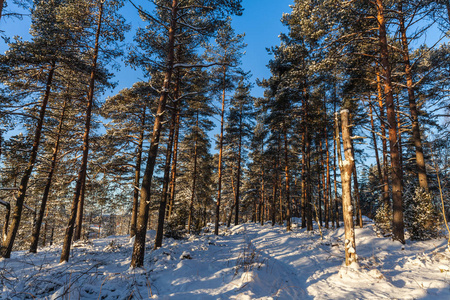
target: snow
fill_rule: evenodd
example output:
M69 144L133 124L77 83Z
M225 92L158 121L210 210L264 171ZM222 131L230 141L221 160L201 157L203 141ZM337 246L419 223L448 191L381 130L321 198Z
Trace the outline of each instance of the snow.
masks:
M11 259L0 259L0 299L130 299L265 299L450 299L450 257L445 239L416 242L408 241L405 246L379 235L368 219L364 229L355 228L356 249L359 259L346 268L344 261L344 229L323 229L323 241L317 229L312 233L301 229L295 221L291 232L286 232L285 227L247 223L227 229L223 226L218 237L209 232L183 240L165 239L161 249L152 250L155 231L149 231L144 268L130 269L130 260L133 243L128 236L116 236L77 243L72 252L69 263L59 264L61 245L40 249L39 254L30 254L24 251L13 252Z

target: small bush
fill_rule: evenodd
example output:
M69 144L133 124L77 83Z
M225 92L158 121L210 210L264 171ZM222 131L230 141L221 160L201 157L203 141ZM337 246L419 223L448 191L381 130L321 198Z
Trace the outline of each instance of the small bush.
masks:
M390 205L386 203L384 203L377 209L374 220L376 225L378 228L382 233L384 235L392 233L392 209Z
M404 199L404 217L405 227L409 232L411 240L426 240L438 237L440 236L441 221L439 212L433 204L431 194L426 192L423 188L416 188L413 192L409 191L405 192Z

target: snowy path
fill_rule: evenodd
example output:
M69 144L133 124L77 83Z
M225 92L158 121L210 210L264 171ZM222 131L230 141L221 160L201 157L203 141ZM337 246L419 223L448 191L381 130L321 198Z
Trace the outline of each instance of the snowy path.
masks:
M133 270L129 268L132 243L124 236L109 237L75 245L70 263L59 264L60 246L43 248L36 256L21 251L13 252L12 259L0 259L0 299L149 299L178 299L182 300L199 299L295 299L450 299L450 272L444 270L450 267L450 253L445 251L446 239L409 243L404 246L377 235L371 224L362 229L356 229L357 244L360 266L357 270L342 267L344 256L342 243L343 229L333 230L324 230L324 240L320 239L318 230L312 233L296 227L289 234L280 226L251 224L247 223L227 229L223 228L219 236L207 233L184 240L165 239L162 249L151 251L154 233L149 231L149 240L144 269Z

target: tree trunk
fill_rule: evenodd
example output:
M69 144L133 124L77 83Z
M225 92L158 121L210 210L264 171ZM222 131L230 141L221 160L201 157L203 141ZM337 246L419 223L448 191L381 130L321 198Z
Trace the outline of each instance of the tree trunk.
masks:
M285 163L285 182L286 212L286 223L287 221L286 229L287 231L291 231L291 213L290 196L289 175L289 170L288 149L288 145L287 130L287 126L284 122L284 144Z
M307 231L312 231L313 229L313 222L312 199L312 193L311 170L311 145L310 140L309 131L310 130L306 129L306 182L306 186L305 190L306 194L306 211L307 227ZM308 128L308 125L305 127Z
M17 232L19 228L28 182L36 162L45 114L51 90L51 86L55 68L55 61L53 61L50 67L46 84L46 88L42 102L36 127L33 144L28 164L21 179L18 194L12 216L11 228L8 232L7 236L0 248L0 257L6 258L10 258L10 256Z
M389 183L388 180L388 160L387 139L386 135L385 114L385 107L383 102L382 87L380 72L377 69L377 94L380 111L380 124L382 139L383 163L383 171L382 184L383 182L382 192L383 202L385 205L390 207Z
M154 249L156 249L162 246L163 235L165 215L166 205L167 207L168 190L170 182L170 177L171 163L174 135L176 123L177 109L177 102L175 102L172 112L169 134L169 139L167 144L165 165L164 169L163 186L160 204L158 218L157 230L156 233ZM178 86L176 86L174 94L176 99L178 99Z
M81 237L82 228L83 224L83 220L84 204L85 200L86 180L87 175L86 177L87 170L86 171L82 179L81 190L78 202L75 224L73 237L73 241L78 241ZM87 169L87 165L86 164L86 169Z
M265 178L264 167L262 164L262 178L261 193L261 197L260 212L261 210L260 217L260 221L262 227L264 224L265 203ZM262 152L263 154L263 151Z
M136 151L136 157L135 174L133 192L133 202L131 219L130 226L130 237L135 236L136 232L136 226L138 210L139 200L139 196L140 188L139 190L142 156L143 146L145 129L146 113L146 107L144 107L143 112L141 118L141 126L139 136L138 145Z
M338 196L337 187L337 161L338 153L340 154L340 147L338 151L337 148L339 144L339 148L340 146L340 142L335 138L339 136L339 131L338 122L336 122L336 116L335 119L334 127L335 133L335 137L333 140L334 151L333 166L334 188L334 200L335 208L334 217L336 225L336 228L340 228L339 210ZM334 112L337 117L336 106L336 102L335 104Z
M373 114L373 110L372 105L373 104L369 103L369 112L372 131L372 137L374 145L375 156L376 160L378 175L379 180L382 180L382 173L380 160L378 150L375 127L374 123Z
M176 191L176 184L177 168L178 146L179 135L180 123L180 112L178 109L176 112L176 119L174 141L173 157L171 171L170 195L169 204L168 217L170 218L172 215L173 210Z
M326 183L325 210L325 226L328 230L329 226L330 218L330 213L332 210L330 209L331 199L331 194L330 173L330 156L329 149L328 136L327 127L325 127L325 137L326 157Z
M306 226L306 218L307 220L306 213L306 134L305 130L303 130L302 135L302 157L301 161L302 165L302 171L301 178L302 176L301 189L301 220L302 218L301 228L305 228Z
M99 46L99 42L103 13L103 2L100 2L98 22L95 40L93 62L91 70L86 112L85 130L83 137L83 155L81 164L76 183L75 194L73 200L68 224L66 228L60 262L67 262L69 259L70 249L73 236L74 228L77 215L78 205L82 206L84 203L78 203L82 192L87 170L87 163L89 148L89 137L91 122L91 118L93 103L95 81L95 77L97 66L97 62ZM82 215L78 215L79 221L76 226L81 234Z
M417 174L419 178L419 186L427 191L428 191L428 183L423 152L422 140L420 136L419 115L417 109L416 98L414 94L413 73L412 75L411 64L409 57L408 39L406 35L405 20L403 14L403 1L398 2L398 17L400 30L403 55L403 60L405 67L406 84L408 91L409 110L411 114L412 137L416 153ZM447 8L450 8L450 2L446 1Z
M222 99L221 118L221 122L219 142L219 151L218 174L218 196L216 206L215 231L214 229L215 235L218 235L219 229L219 218L221 199L222 177L222 165L223 147L223 143L224 121L225 102L226 92L226 68L227 67L223 66L223 80Z
M383 0L376 0L377 8L377 16L379 27L380 59L384 74L384 81L385 101L387 109L387 119L389 127L389 139L391 159L392 177L393 209L393 239L405 243L404 234L403 210L402 195L402 172L400 164L400 160L397 129L397 123L395 111L395 106L393 96L393 88L391 80L391 69L389 61L389 55L385 21Z
M276 199L278 183L278 174L277 169L278 167L276 163L275 162L275 166L276 166L274 170L275 171L274 176L273 188L272 207L272 221L272 226L274 226L276 222Z
M242 142L242 116L243 112L242 110L242 106L241 104L240 112L239 135L238 152L237 173L237 177L235 201L235 219L234 224L236 227L239 223L239 218L240 192L241 162Z
M320 223L320 226L323 227L323 222L322 203L322 198L324 197L324 193L325 185L324 186L323 182L325 179L324 174L324 170L323 166L324 162L323 157L323 142L321 137L319 137L319 146L320 160L318 158L317 163L317 174L318 178L317 183L318 194L317 201L317 205L318 219Z
M354 167L353 170L353 175L354 189L355 197L354 195L355 200L356 218L356 224L358 224L360 228L363 228L362 212L361 209L360 196L358 183L357 176L356 167Z
M57 135L55 143L51 160L51 164L43 194L41 204L35 225L32 232L31 243L30 247L29 252L36 253L38 245L41 226L46 208L47 203L51 185L54 172L56 168L58 154L59 152L60 142L66 109L67 104L67 100L65 100L63 106L59 122Z
M349 114L348 110L341 110L341 115L342 137L344 149L345 160L343 162L340 148L341 148L340 144L339 129L336 132L336 140L338 151L339 167L341 172L342 186L342 201L345 235L345 264L348 266L357 260L355 239L353 217L353 209L351 195L351 178L354 166L354 160L352 152L352 145L348 121L349 119ZM335 118L335 122L338 123L338 116L336 112ZM335 128L338 128L337 124Z
M158 105L158 107L154 123L153 131L146 168L142 182L139 209L139 213L137 223L135 243L134 243L131 267L142 267L144 262L145 248L145 239L147 228L149 209L151 184L157 155L163 117L165 112L169 89L174 63L174 51L176 23L178 8L178 0L173 0L171 11L171 23L169 29L169 37L167 49L168 50L164 82Z
M191 232L191 229L193 217L193 213L195 196L197 171L197 160L198 152L197 154L198 140L198 113L197 111L196 130L194 149L194 163L193 178L192 191L190 204L189 208L188 227L188 234L192 233Z

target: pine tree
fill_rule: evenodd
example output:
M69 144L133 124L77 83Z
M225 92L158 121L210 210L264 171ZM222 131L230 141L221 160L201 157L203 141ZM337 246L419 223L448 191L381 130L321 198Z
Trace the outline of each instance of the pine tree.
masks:
M148 27L153 29L147 32L140 30L141 38L148 37L154 37L150 39L145 38L146 41L150 41L154 44L147 45L141 44L142 49L149 50L153 53L159 53L158 62L155 62L154 68L159 65L160 61L164 61L164 82L162 86L155 119L147 163L141 189L141 196L136 236L131 263L132 267L143 267L145 243L145 237L148 220L148 202L150 198L150 189L157 156L163 118L169 93L173 70L175 66L175 49L177 42L177 38L182 40L187 36L191 36L201 40L215 30L215 25L220 24L225 14L230 13L240 14L242 10L240 0L226 1L221 1L213 0L199 3L195 0L182 3L177 0L173 0L171 5L158 2L156 14L147 13L140 9L141 15L153 25ZM183 15L183 22L187 22L188 26L184 26L178 16ZM189 26L189 24L195 24L195 26Z

